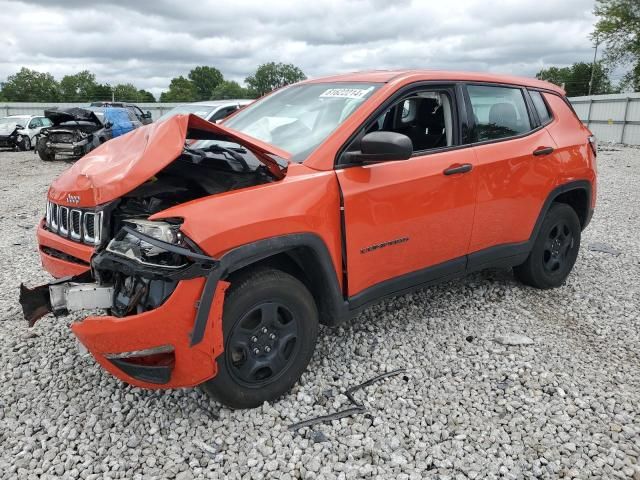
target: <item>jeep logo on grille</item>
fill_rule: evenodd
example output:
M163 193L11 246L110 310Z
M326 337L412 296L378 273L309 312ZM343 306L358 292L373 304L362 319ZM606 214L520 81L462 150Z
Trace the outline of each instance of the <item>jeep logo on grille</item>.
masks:
M68 194L66 198L67 203L74 204L79 204L80 200L80 196L78 195L74 195Z

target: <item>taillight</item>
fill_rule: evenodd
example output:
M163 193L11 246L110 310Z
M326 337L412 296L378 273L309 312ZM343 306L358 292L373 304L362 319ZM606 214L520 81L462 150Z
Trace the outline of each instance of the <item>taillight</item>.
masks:
M589 143L595 157L596 155L597 157L597 140L595 136L594 135L590 135L588 138Z

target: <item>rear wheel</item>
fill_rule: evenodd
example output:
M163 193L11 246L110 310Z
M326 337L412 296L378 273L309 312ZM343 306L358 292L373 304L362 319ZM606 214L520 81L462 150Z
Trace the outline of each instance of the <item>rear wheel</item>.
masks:
M581 226L576 212L568 205L560 203L554 203L546 215L534 244L532 251L526 261L521 265L513 269L517 278L526 284L536 288L545 289L557 287L563 284L574 266L579 251L581 236Z
M206 393L232 408L251 408L276 399L288 391L304 372L313 354L318 330L318 314L314 299L303 283L294 277L279 270L265 269L246 275L233 284L225 301L223 319L223 329L225 350L218 358L218 373L216 377L206 382L202 386Z

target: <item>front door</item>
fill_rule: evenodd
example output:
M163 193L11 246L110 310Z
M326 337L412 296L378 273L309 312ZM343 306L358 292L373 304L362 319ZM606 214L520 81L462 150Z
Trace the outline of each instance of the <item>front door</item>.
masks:
M473 224L476 190L473 166L475 159L470 148L455 149L458 136L456 130L457 116L453 89L430 89L415 91L403 97L377 119L364 128L362 134L379 130L391 130L410 136L414 146L414 154L409 160L391 161L376 164L348 166L336 171L343 197L349 296L363 299L396 292L415 284L464 271Z

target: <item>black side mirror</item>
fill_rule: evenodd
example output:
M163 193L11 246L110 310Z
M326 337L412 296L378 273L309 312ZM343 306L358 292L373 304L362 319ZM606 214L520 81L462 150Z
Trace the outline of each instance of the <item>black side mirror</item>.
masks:
M105 129L106 127L107 129L112 127L113 125L113 123L109 121L107 121L104 125Z
M152 117L152 115L150 111L147 111L147 112L143 114L143 118L147 119L151 119Z
M345 157L347 163L374 163L387 161L404 160L409 159L413 152L413 145L411 139L407 136L396 132L382 131L367 133L361 140L360 147L360 151L346 152Z

